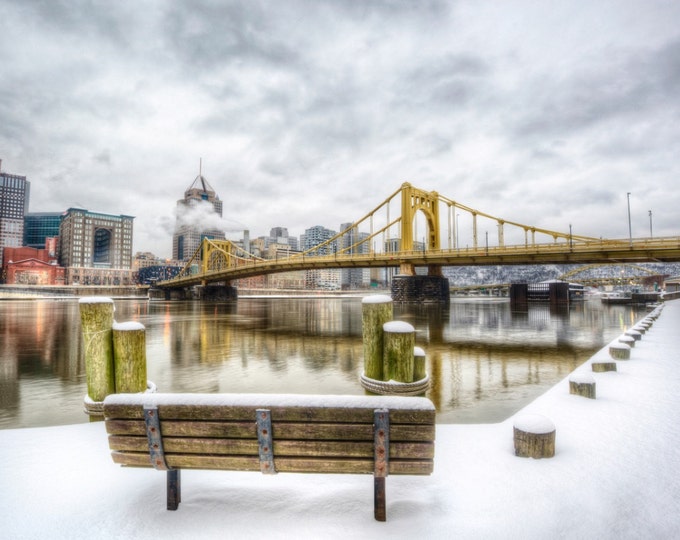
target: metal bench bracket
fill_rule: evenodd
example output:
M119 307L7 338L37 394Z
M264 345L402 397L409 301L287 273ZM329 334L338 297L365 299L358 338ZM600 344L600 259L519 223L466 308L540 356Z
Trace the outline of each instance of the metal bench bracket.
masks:
M271 412L267 409L256 409L256 415L257 431L261 472L264 474L276 474L273 457L273 441L271 417Z
M389 409L376 409L374 412L374 516L377 521L386 521L386 490L385 481L389 471L389 434L390 430L389 413Z
M170 470L166 462L163 447L158 410L156 406L144 406L144 417L148 442L151 464L156 469L165 471Z

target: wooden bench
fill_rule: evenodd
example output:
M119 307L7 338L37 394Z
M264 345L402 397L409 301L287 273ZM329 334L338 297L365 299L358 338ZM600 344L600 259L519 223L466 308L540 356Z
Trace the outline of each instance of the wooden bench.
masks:
M374 474L374 514L377 521L386 521L385 478L389 475L429 475L433 470L435 427L435 408L428 399L419 397L226 394L115 394L107 397L103 405L107 432L114 462L125 466L150 467L167 471L167 509L176 510L181 499L180 469L209 469L241 471L312 473Z

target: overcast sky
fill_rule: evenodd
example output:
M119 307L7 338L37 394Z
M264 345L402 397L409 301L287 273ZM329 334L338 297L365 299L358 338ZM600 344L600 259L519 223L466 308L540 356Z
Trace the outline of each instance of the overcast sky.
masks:
M677 0L511 1L448 0L168 1L0 0L0 157L4 172L26 175L31 183L30 211L62 211L74 205L103 213L135 215L135 251L150 251L165 258L171 255L176 203L200 169L224 202L225 226L236 231L248 228L252 237L267 235L272 227L283 226L295 237L316 224L331 228L362 217L405 182L507 220L588 236L628 238L627 195L630 191L632 236L649 236L651 209L654 236L680 235L680 4Z

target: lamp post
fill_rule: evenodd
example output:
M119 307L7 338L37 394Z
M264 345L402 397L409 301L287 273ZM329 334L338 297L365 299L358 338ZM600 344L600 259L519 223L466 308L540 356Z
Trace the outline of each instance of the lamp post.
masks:
M572 225L570 222L569 227L569 231L570 231L569 235L570 249L573 249L573 244L572 229Z
M460 214L458 212L456 215L456 236L455 234L456 240L456 248L459 249L459 218Z
M630 198L631 192L627 192L627 199L628 217L629 237L629 241L632 248L632 229L631 224L630 203Z
M652 211L650 210L648 210L649 219L650 233L650 238L653 237L652 218Z

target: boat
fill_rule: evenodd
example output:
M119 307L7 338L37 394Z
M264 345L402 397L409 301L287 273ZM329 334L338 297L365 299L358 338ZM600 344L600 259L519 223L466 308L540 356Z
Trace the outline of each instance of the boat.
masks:
M612 292L606 292L601 294L601 302L605 304L628 304L632 302L632 295L624 293L617 291Z

